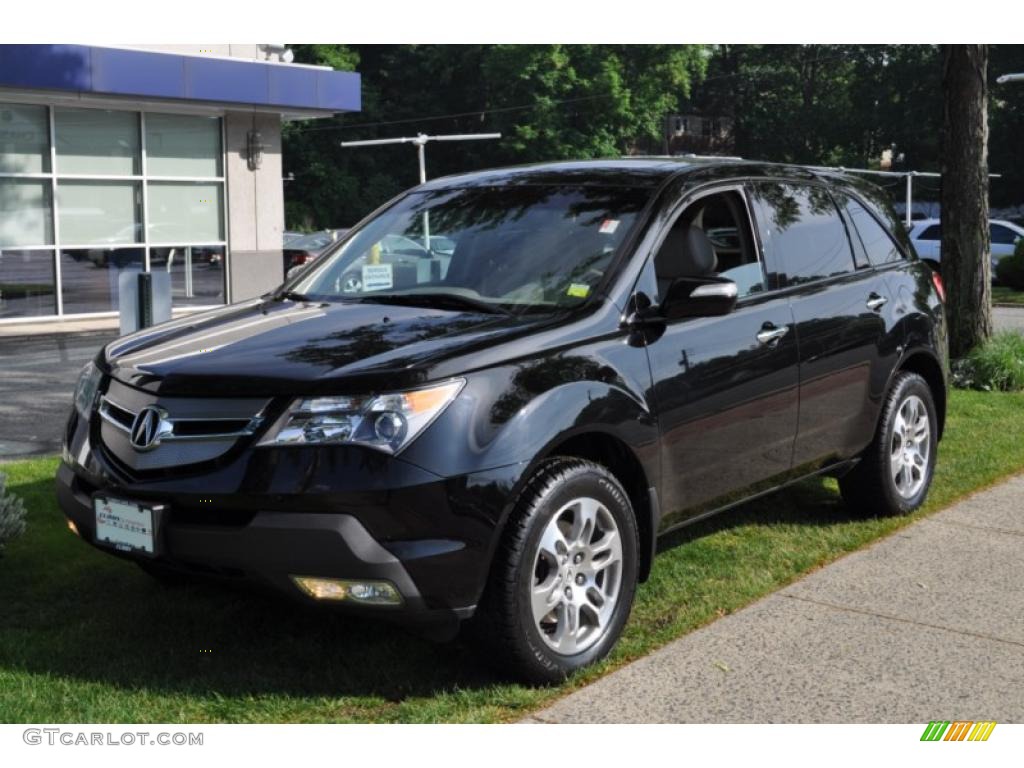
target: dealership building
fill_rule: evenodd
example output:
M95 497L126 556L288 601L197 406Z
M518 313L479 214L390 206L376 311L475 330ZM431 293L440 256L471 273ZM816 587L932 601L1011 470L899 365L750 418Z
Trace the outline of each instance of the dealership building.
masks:
M256 296L282 282L284 212L281 146L282 121L323 117L360 108L360 75L290 63L291 53L282 45L225 45L109 47L74 45L0 45L0 325L116 314L124 272L166 271L170 277L172 307L176 314Z

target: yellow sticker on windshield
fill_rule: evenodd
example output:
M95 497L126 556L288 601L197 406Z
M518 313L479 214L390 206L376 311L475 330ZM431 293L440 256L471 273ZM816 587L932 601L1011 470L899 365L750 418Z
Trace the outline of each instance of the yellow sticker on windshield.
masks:
M567 295L572 297L585 298L589 295L590 289L590 285L574 283L568 286Z

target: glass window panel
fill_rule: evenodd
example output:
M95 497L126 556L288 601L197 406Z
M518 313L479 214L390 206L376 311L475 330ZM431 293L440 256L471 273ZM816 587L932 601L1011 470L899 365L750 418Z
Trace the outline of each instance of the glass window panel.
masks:
M50 169L49 128L46 107L26 105L0 104L0 173L48 173Z
M52 315L56 313L56 287L53 252L42 250L37 251L11 250L0 250L0 318L22 317Z
M758 217L768 260L769 271L784 271L786 285L796 285L852 272L855 267L851 246L838 211L827 189L819 186L763 182L753 185L754 195L759 207Z
M206 306L224 303L224 263L225 251L223 246L160 246L150 248L150 262L152 271L166 270L171 275L172 306Z
M62 242L75 245L85 245L141 242L141 184L133 182L71 181L61 180L58 184L58 217Z
M848 199L847 210L872 265L878 265L898 261L903 258L894 241L885 230L875 219L867 209L855 200Z
M118 311L119 284L120 276L125 273L137 273L144 268L144 247L137 246L126 248L98 248L62 250L60 255L61 263L64 310L65 314L77 313Z
M0 178L0 249L21 246L53 245L52 198L51 183L48 179L41 181L20 179Z
M206 177L220 177L222 173L221 131L219 118L147 113L145 118L146 130L146 151L147 173L152 176Z
M88 109L56 109L54 114L57 157L57 173L62 174L101 175L137 175L141 172L140 153L139 117L137 113Z
M222 183L153 182L148 185L148 230L150 243L199 243L223 240L223 188Z

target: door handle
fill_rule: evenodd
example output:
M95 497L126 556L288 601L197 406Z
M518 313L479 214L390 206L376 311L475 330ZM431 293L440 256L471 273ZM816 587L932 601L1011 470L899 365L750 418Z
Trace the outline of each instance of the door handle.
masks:
M871 293L866 303L867 308L874 311L880 309L889 301L886 297L878 295L877 293Z
M768 322L756 335L757 340L764 345L771 345L776 343L789 332L789 326L776 327Z

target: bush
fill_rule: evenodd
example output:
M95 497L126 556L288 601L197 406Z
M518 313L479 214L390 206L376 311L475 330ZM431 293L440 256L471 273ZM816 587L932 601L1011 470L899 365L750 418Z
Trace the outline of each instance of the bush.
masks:
M25 521L25 509L22 500L5 490L6 477L0 472L0 556L6 544L24 532L26 526Z
M996 278L1002 284L1017 290L1024 290L1024 239L1018 239L1013 254L1002 258L996 265Z
M1005 331L995 335L992 339L976 348L966 357L953 364L953 382L955 386L967 389L1010 391L1024 391L1024 334L1012 331Z

